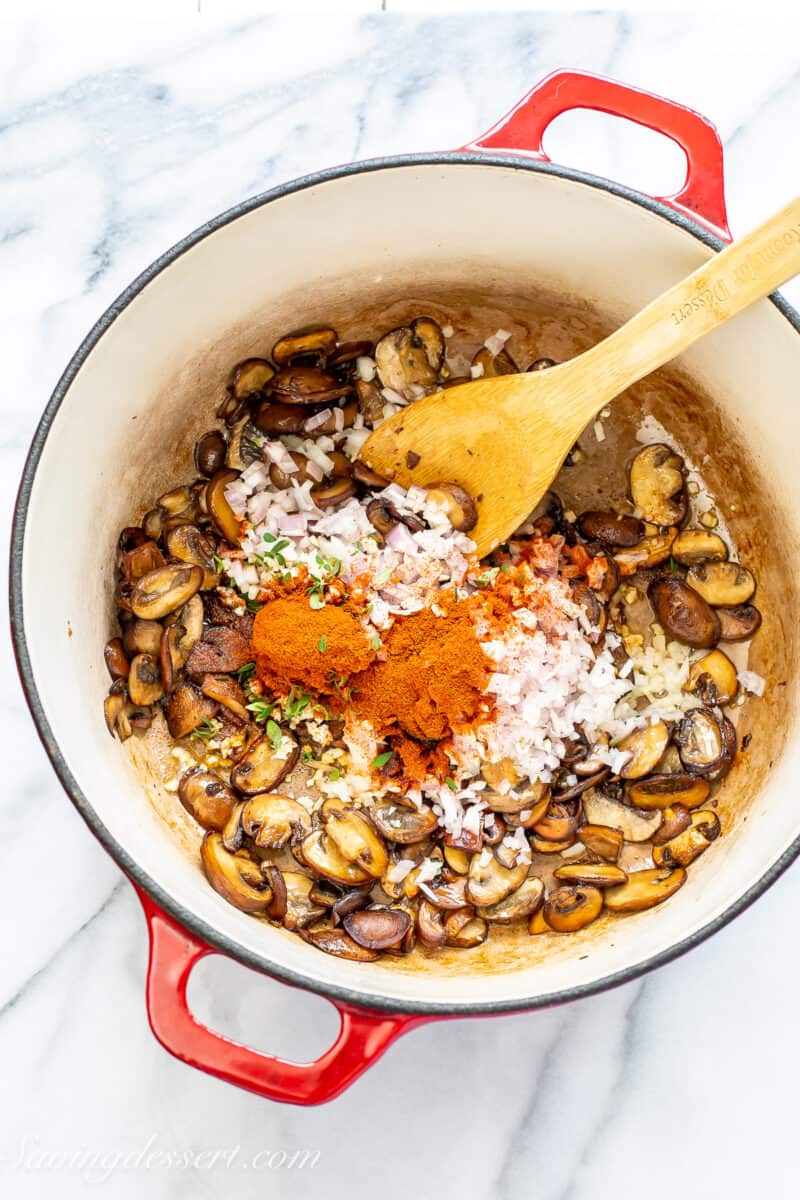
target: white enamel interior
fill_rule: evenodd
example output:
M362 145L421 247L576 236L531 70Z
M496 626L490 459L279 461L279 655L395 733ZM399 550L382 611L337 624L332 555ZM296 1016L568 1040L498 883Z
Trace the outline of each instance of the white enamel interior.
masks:
M775 702L775 721L787 731L786 745L749 810L749 819L709 851L699 875L661 909L629 919L524 968L450 973L442 967L405 972L391 963L365 966L337 960L233 909L211 890L178 835L156 814L129 758L102 725L102 701L108 685L101 652L110 630L113 548L118 530L162 487L187 475L192 436L208 422L210 386L217 396L236 350L269 347L287 313L324 317L327 304L389 288L424 299L427 287L479 283L488 295L537 283L583 299L611 320L621 320L711 255L691 234L630 201L575 181L507 166L453 164L411 164L331 179L267 203L207 236L156 276L113 322L85 361L53 421L33 486L25 538L23 580L25 629L40 701L68 767L108 833L173 902L265 963L331 988L354 989L367 1001L450 1006L525 1002L604 978L664 952L715 919L767 872L800 832L800 747L792 680ZM746 431L755 467L770 482L783 523L781 551L796 562L800 480L796 448L800 441L800 409L795 400L800 340L786 319L766 301L684 356L685 370L712 394L734 427ZM783 612L783 636L793 639L797 610Z

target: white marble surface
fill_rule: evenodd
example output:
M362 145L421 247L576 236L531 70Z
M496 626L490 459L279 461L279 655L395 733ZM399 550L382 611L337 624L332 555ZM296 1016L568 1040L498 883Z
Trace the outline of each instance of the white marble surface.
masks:
M410 1195L586 1200L633 1194L634 1180L643 1180L649 1199L796 1195L791 1159L800 1055L796 1018L800 970L791 914L800 918L800 870L792 870L748 913L689 957L611 994L538 1015L428 1026L398 1043L374 1069L331 1107L305 1111L264 1102L190 1070L164 1054L148 1032L144 1008L145 930L135 895L66 801L35 738L4 644L0 685L6 768L0 799L0 1194L9 1198L109 1196L166 1198L346 1196L368 1189L390 1200ZM543 73L564 64L610 73L692 104L716 121L726 143L731 225L739 231L796 190L800 87L796 23L772 40L741 21L688 15L640 18L601 13L571 15L303 17L104 25L0 23L0 357L3 367L0 479L5 529L26 445L52 387L79 339L130 278L183 233L245 195L321 166L386 152L456 146L487 127ZM194 984L195 1007L219 1028L285 1055L319 1051L336 1027L330 1007L217 960ZM670 147L599 118L569 118L550 140L553 156L654 190L678 181L678 166ZM294 1170L251 1164L258 1150L317 1151L316 1165ZM148 1146L179 1156L145 1170L134 1157ZM105 1158L106 1169L81 1170L80 1153ZM241 1150L228 1164L207 1152Z

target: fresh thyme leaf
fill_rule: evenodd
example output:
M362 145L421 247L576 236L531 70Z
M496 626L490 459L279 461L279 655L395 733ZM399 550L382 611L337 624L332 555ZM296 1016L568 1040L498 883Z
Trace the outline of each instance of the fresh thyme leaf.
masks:
M318 642L318 649L320 653L325 653L327 650L327 637L323 635L320 638Z
M669 564L669 570L673 571L677 570L677 565L675 559L670 555Z
M278 724L274 720L269 719L266 724L266 734L275 750L279 750L283 737L282 732Z
M267 722L274 710L274 704L265 701L261 699L256 699L246 706L248 711L253 712L254 720L258 723L262 723Z
M218 734L221 728L221 722L214 720L205 717L200 725L189 735L191 739L209 740Z
M248 598L246 602L246 607L249 612L258 613L263 606L263 605L254 600Z
M302 690L293 686L290 691L283 707L287 719L291 720L301 716L311 701L311 696Z
M255 662L250 662L233 672L239 683L243 685L249 681L253 676L255 672Z
M276 536L269 532L264 532L262 536L264 541L268 543L274 543L276 540Z
M302 758L305 763L313 759L314 751L308 746L302 748Z
M483 587L489 586L496 578L500 570L499 566L487 569L479 576L475 580L476 585Z
M453 791L457 791L457 784L452 778L448 776L445 782L449 789Z
M338 767L334 767L329 776L329 780L332 782L338 781L341 775L341 771Z
M215 571L219 574L226 572L226 567L224 562L216 553L213 557L213 563Z
M386 765L393 756L393 751L389 750L378 755L373 761L372 766L375 769L381 769Z
M324 597L318 593L313 591L309 597L309 605L314 610L322 609L325 605Z

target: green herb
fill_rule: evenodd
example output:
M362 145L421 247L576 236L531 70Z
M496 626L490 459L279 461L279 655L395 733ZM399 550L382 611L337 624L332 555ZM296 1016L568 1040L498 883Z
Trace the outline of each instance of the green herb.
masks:
M209 740L217 735L221 729L221 722L214 720L205 717L200 725L190 734L190 738L195 739Z
M302 748L302 758L304 762L310 762L313 758L313 750L307 746Z
M255 613L259 612L263 606L263 605L252 599L247 599L246 604L247 611Z
M264 542L269 543L274 543L276 540L276 536L270 532L263 532L263 538Z
M238 679L239 683L243 685L247 683L253 676L255 672L255 662L250 662L233 672L234 676Z
M391 573L388 569L377 573L373 579L373 586L379 588L388 582L390 578Z
M453 791L457 791L458 787L456 783L452 778L448 776L445 781L447 786Z
M283 738L282 732L278 724L273 719L268 719L266 725L266 733L275 751L280 748Z
M376 634L371 637L370 642L371 647L375 650L380 650L382 643L381 638Z
M508 562L504 562L501 566L500 569L503 574L508 574L512 569L512 564Z
M480 587L485 587L494 582L500 570L500 567L493 567L486 570L479 576L475 580L475 584Z
M378 755L374 760L371 766L375 769L381 769L388 763L393 756L393 751L389 750Z
M246 706L248 711L253 712L254 720L258 723L266 723L274 710L275 704L266 702L262 699L256 699Z
M325 653L327 650L327 637L323 635L319 638L318 645L318 651L321 653Z
M311 696L302 690L293 686L291 689L285 702L282 706L285 716L289 721L301 716L311 701Z
M669 564L669 570L673 571L677 570L677 565L675 559L670 555Z
M325 574L335 577L340 573L342 565L341 560L334 557L326 557L319 554L315 556L317 564L320 566Z
M314 610L318 610L325 607L325 601L323 596L318 592L312 590L312 591L309 597L309 605Z
M336 766L330 773L329 777L329 781L333 782L338 781L341 775L341 770Z
M215 571L219 574L223 574L226 570L226 566L223 560L219 556L215 554L213 557L213 563Z

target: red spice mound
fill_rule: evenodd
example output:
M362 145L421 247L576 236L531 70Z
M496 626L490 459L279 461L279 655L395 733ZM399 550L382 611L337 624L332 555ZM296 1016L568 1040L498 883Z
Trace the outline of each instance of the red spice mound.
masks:
M253 628L252 648L260 680L271 690L279 694L286 693L293 684L325 694L334 692L334 681L368 667L376 655L368 636L356 618L343 607L328 604L319 609L310 609L307 594L297 594L268 602L256 615Z

